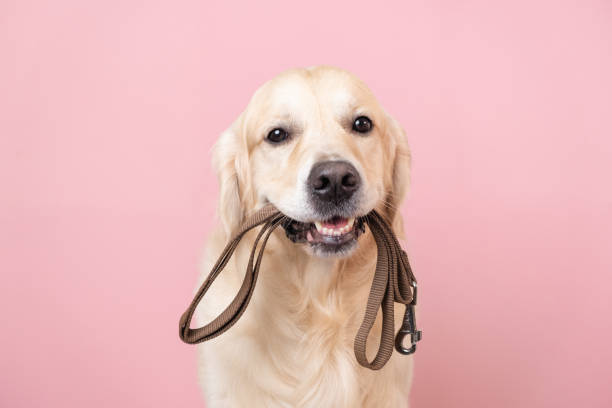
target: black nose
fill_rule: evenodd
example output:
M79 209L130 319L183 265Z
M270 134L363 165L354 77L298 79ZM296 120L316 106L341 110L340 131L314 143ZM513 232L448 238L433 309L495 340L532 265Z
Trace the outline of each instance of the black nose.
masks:
M315 164L312 168L308 180L308 185L312 195L324 202L331 202L338 204L349 199L355 191L359 189L361 182L359 174L353 165L345 161L323 161Z

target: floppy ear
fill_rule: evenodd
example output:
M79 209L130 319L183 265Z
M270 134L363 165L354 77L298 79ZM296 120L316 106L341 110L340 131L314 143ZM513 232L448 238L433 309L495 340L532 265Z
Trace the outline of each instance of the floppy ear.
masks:
M217 174L218 182L220 191L217 212L227 237L231 237L236 231L243 220L244 214L243 202L244 196L244 188L246 181L242 176L245 172L244 156L246 156L246 146L243 146L243 141L239 134L241 129L237 120L230 128L221 134L213 149L213 166Z
M399 123L387 113L387 133L391 141L390 145L392 149L391 154L392 171L391 174L391 185L388 191L386 200L388 204L387 211L388 219L393 223L394 227L398 227L401 232L401 217L396 217L410 184L410 176L411 156L405 132Z

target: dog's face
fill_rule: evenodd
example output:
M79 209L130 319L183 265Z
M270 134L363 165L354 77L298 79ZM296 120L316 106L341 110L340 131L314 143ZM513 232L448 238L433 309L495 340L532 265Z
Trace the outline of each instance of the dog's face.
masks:
M356 245L358 236L364 231L363 221L359 218L376 208L383 213L392 214L404 192L408 178L409 154L404 135L396 122L386 114L363 83L347 72L329 67L287 71L264 85L256 92L247 108L231 129L222 135L215 152L215 163L220 176L221 192L220 213L228 233L232 233L246 214L269 201L293 221L284 224L288 238L297 243L304 243L315 255L348 255Z

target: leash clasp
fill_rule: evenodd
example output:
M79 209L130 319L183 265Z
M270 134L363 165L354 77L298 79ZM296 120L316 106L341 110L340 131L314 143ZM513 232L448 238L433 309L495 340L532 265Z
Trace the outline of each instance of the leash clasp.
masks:
M413 282L413 296L412 301L408 304L406 306L404 317L402 325L395 338L395 347L398 352L404 355L413 354L416 350L416 343L422 339L422 332L416 329L415 308L417 300L417 286L416 282ZM403 342L404 338L410 334L411 347L409 348L404 347Z

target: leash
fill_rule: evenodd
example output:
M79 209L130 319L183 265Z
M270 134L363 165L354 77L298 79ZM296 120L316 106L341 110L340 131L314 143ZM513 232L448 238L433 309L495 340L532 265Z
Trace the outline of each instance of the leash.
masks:
M394 347L400 353L406 355L416 352L416 344L421 338L421 332L417 330L415 319L415 307L417 299L417 283L410 267L406 253L402 249L390 226L382 216L373 210L363 218L368 225L377 245L377 263L364 317L354 342L354 353L359 364L373 370L381 369L390 358ZM185 343L194 344L209 340L222 334L238 321L246 309L254 291L265 247L270 234L287 218L272 205L267 205L251 216L242 224L238 232L226 246L205 281L198 290L191 303L179 320L179 336ZM227 264L241 240L246 233L259 225L263 225L256 238L251 251L244 280L236 296L221 314L209 323L199 328L191 329L190 325L196 308L214 281ZM367 338L374 324L379 306L382 310L382 327L379 348L372 362L367 361L366 346ZM394 331L394 301L406 305L403 323L396 337ZM404 347L403 342L406 336L410 337L410 347Z

